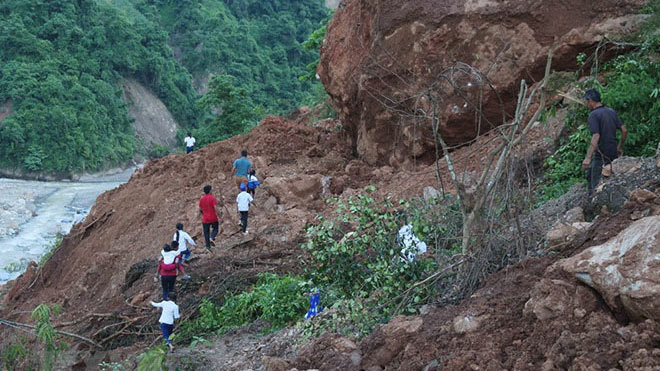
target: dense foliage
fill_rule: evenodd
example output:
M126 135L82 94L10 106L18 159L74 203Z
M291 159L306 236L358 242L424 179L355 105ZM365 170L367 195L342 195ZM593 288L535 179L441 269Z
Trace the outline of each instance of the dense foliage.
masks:
M195 104L196 97L187 72L175 62L166 44L167 34L159 29L156 24L143 18L128 18L106 3L89 0L55 2L40 0L8 0L0 3L0 62L0 103L11 102L12 115L3 120L0 130L0 166L55 173L64 173L94 170L125 161L133 155L136 145L121 87L122 77L133 77L151 87L170 109L177 120L184 125L193 124L198 114Z
M655 34L644 38L641 47L635 51L617 58L604 66L603 70L606 74L605 83L601 85L597 80L589 80L582 83L584 88L595 87L601 91L603 103L615 110L629 131L624 148L624 156L652 156L660 139L660 71L660 62L657 57L657 49L660 44L660 36ZM584 181L585 173L581 167L591 136L587 125L588 111L585 107L575 106L570 109L566 122L569 130L569 135L563 140L555 153L546 160L545 184L543 190L543 198L547 199L560 196L573 184Z
M268 324L270 330L275 330L281 328L302 317L306 311L308 300L305 294L310 288L308 282L299 277L285 275L279 276L273 274L260 274L258 283L248 290L225 298L224 303L220 306L211 301L205 300L200 308L200 316L193 320L184 323L174 336L175 341L198 339L201 335L211 333L221 334L259 319Z
M126 162L141 148L133 133L122 87L123 78L132 78L149 87L164 102L182 128L188 129L199 127L202 144L242 132L266 113L284 113L316 98L319 82L298 79L318 55L316 50L308 50L301 45L328 14L321 0L290 1L156 0L64 0L56 2L41 0L7 0L0 3L0 110L0 114L12 113L0 123L0 167L26 171L64 174L96 170ZM210 74L225 75L240 96L241 107L234 109L235 100L209 106L197 104L198 94L193 87L192 75L201 91L214 87ZM218 119L217 105L233 111ZM248 111L251 120L245 120L233 114Z
M149 18L159 22L170 35L170 43L181 62L199 82L200 86L204 85L209 73L229 75L235 78L234 85L247 91L246 100L250 106L263 106L266 112L274 114L287 113L296 108L312 94L314 81L301 81L297 78L306 73L306 65L314 61L318 55L315 50L309 50L300 46L318 26L319 22L327 16L328 12L322 0L289 1L285 0L243 0L239 1L203 0L131 0L136 7Z

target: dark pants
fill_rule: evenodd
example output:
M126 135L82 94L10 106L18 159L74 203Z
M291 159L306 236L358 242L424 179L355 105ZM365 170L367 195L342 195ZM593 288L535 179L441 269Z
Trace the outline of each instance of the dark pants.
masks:
M590 195L596 187L600 181L602 174L602 170L603 166L611 163L610 159L604 159L596 153L592 159L590 168L586 171L586 176L588 188Z
M248 211L240 211L240 215L242 228L242 232L246 232L247 228L248 216Z
M187 247L186 250L182 251L181 255L184 260L187 261L189 260L191 255L191 252Z
M210 248L210 241L212 240L214 241L218 233L218 229L219 223L217 222L213 222L215 223L203 223L203 230L206 246L206 248Z
M254 197L255 195L256 188L249 188L248 186L247 192Z
M193 151L194 150L194 146L189 146L191 147L186 147L186 153L189 153Z
M174 327L174 325L163 323L161 323L160 326L163 336L163 337L168 345L169 344L172 342L169 340L169 336L172 334Z
M174 292L176 277L177 276L161 276L163 299L164 301L167 300L168 296L170 292Z

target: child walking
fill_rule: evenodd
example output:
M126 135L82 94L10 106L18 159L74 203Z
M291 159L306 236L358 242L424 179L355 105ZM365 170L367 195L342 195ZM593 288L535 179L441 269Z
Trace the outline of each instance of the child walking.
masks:
M176 299L176 293L172 292L169 297L161 302L156 303L152 301L151 304L152 306L161 308L162 312L159 320L160 324L160 328L162 332L164 339L171 352L174 349L170 339L169 338L173 332L174 326L174 321L180 317L178 305L175 303Z
M247 190L254 198L255 194L256 188L261 184L256 176L256 172L254 169L250 169L248 173L247 179L248 181L247 186Z
M176 225L176 231L173 236L173 241L176 241L178 244L178 251L182 256L185 261L189 261L191 256L191 252L186 245L189 244L192 246L196 246L194 241L189 234L183 231L183 225L180 221Z
M177 270L184 273L183 268L179 262L177 248L178 246L173 249L171 245L165 244L163 249L161 252L162 257L157 267L157 272L155 278L156 280L160 274L162 289L162 295L164 302L174 291L177 273Z
M243 234L248 234L247 226L248 218L248 213L250 204L254 201L252 196L246 191L246 187L244 183L241 183L240 186L241 191L238 195L236 200L239 214L240 214L241 224Z

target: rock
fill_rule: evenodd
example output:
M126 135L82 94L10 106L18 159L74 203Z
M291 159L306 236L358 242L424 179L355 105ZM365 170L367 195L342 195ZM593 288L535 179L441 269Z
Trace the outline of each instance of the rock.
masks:
M584 212L582 208L578 206L571 209L567 211L564 215L564 220L568 223L583 222L585 221Z
M543 321L564 315L571 306L571 295L575 287L564 281L556 280L543 279L535 285L530 298L525 304L523 311L524 316L534 315L538 320Z
M660 321L660 262L660 226L660 216L650 216L637 221L604 244L592 247L575 256L555 263L555 267L575 275L576 278L598 291L610 308L616 312L625 313L632 319L640 319L647 318Z
M434 371L440 369L440 365L438 361L436 360L432 360L431 362L424 367L423 371Z
M611 164L603 167L602 172L602 176L609 177L613 175L618 176L627 174L635 172L639 170L642 164L642 162L640 158L624 156L614 160Z
M423 99L408 99L442 81L438 76L457 61L472 63L474 68L484 71L490 82L497 87L497 93L489 89L479 89L477 80L465 75L453 86L440 83L437 89L443 92L443 104L439 107L440 133L450 145L465 143L476 135L475 113L453 89L461 89L462 94L476 102L479 92L483 92L485 122L501 124L502 111L498 98L502 98L505 110L510 113L514 111L521 78L541 79L549 48L556 46L553 70L573 69L576 55L599 43L605 34L626 34L636 29L640 17L634 14L646 3L641 0L607 0L599 2L498 1L420 0L403 2L395 0L344 1L330 23L321 50L321 60L317 71L347 132L352 136L354 146L361 159L370 164L404 165L420 158L430 162L434 155L434 143L430 125L421 125L418 119L399 115L394 112L412 112L417 108L430 112L430 104ZM383 104L384 100L401 103L390 109ZM561 22L548 22L547 19L561 19Z
M584 222L576 222L569 224L559 221L553 225L551 229L546 235L546 243L549 248L561 248L569 246L579 235L591 227L592 223Z
M150 294L146 292L143 292L133 297L130 302L133 305L137 305L144 302L150 295Z
M438 199L442 196L440 192L433 187L429 186L428 186L424 188L423 192L423 196L424 200L428 202L433 199Z
M471 314L467 314L469 315L455 317L453 321L453 329L456 333L461 334L472 332L478 329L483 321L487 317L483 316L475 316Z
M630 193L630 200L641 204L651 201L657 198L659 196L658 195L648 190L644 189L637 189Z
M267 356L263 356L261 360L265 370L268 371L289 371L292 367L292 363L290 360L274 357Z

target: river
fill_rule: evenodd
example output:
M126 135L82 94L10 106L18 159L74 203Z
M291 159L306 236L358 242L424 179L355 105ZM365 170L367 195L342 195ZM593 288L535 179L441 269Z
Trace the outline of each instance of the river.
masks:
M30 261L38 261L49 246L53 245L58 235L66 235L74 224L83 220L99 195L126 182L135 169L130 169L115 173L87 176L76 182L42 182L0 178L0 257L0 286L23 272Z

